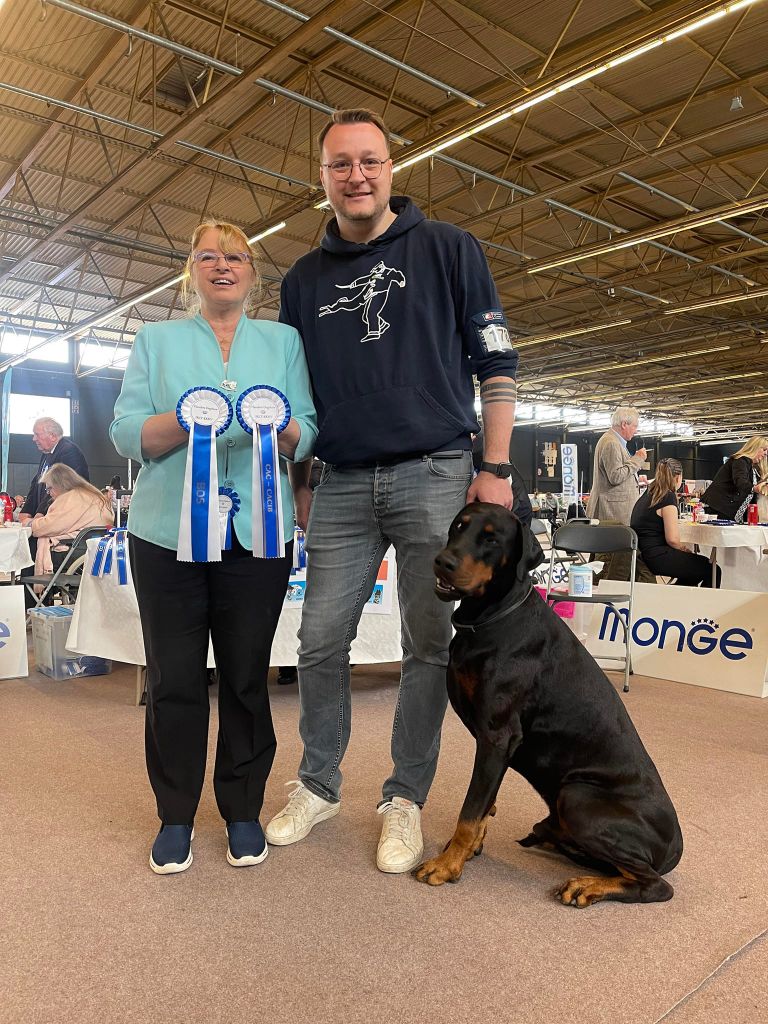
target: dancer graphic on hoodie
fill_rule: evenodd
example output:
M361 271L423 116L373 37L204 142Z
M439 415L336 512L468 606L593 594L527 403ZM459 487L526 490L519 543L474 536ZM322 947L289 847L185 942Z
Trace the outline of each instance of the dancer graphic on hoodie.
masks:
M362 318L367 334L361 339L361 343L380 338L391 325L381 317L381 313L389 297L390 288L395 284L400 288L404 288L406 284L405 276L401 271L388 267L381 261L374 266L369 274L356 279L349 284L334 286L340 289L361 289L356 295L340 297L335 303L321 306L318 313L319 317L340 312L352 312L363 307Z

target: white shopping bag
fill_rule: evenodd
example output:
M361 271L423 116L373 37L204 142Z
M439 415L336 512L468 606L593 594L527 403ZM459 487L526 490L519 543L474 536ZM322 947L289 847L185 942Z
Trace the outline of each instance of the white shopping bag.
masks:
M0 586L0 678L26 677L28 673L26 618L24 602L24 587L20 585Z

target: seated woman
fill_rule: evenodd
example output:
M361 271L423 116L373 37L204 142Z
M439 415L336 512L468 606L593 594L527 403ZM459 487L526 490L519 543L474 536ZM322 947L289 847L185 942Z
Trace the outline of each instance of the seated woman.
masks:
M46 487L53 500L46 514L38 514L29 522L33 537L37 538L37 547L35 559L35 574L51 573L53 569L52 551L62 539L72 539L82 530L89 527L111 527L115 521L110 501L95 487L65 464L56 463L45 472L41 481Z
M750 439L719 468L711 484L703 493L701 497L708 510L725 519L731 519L738 523L745 522L748 505L755 501L760 491L760 465L768 453L768 438L759 435Z
M677 459L665 458L658 463L656 475L646 491L638 500L633 509L630 526L637 532L640 551L643 561L654 574L675 577L677 585L711 587L712 572L709 560L703 556L692 553L690 549L680 541L678 522L678 506L676 492L682 481L682 465ZM720 587L721 571L718 566L716 587Z

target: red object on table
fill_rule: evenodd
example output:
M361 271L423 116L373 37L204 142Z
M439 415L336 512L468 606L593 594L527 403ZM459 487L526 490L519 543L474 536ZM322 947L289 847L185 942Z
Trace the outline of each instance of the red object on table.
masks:
M2 514L4 522L12 522L15 503L9 494L5 492L0 492L0 503L2 503Z
M756 503L752 503L748 506L747 515L747 521L748 525L757 525L759 521L758 511L758 507Z

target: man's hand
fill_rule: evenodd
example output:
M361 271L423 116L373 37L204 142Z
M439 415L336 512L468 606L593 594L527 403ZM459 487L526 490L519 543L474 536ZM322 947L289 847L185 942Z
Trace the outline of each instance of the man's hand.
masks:
M641 458L642 462L647 461L647 451L645 447L638 449L635 453L635 457Z
M467 504L477 500L501 505L511 511L514 499L511 484L508 478L500 478L491 473L480 471L472 482L467 493Z
M306 531L312 502L312 491L309 486L303 486L294 489L293 493L296 521L299 528Z

